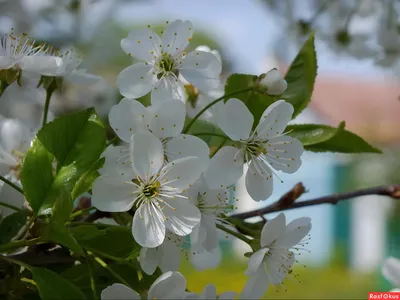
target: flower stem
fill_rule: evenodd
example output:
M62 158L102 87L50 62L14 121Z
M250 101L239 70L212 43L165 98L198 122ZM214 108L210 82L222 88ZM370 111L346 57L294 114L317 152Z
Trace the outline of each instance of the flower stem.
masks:
M29 240L13 241L11 242L0 246L0 253L4 253L12 251L23 247L30 246L44 242L44 239L40 237L36 238L34 238Z
M107 142L105 148L106 148L112 144L114 144L117 140L118 142L119 137L117 136L115 136L115 137L111 139L111 140Z
M237 238L241 240L250 245L251 241L252 240L248 238L244 236L244 235L234 231L220 224L216 224L217 228L218 228L223 231L224 231L229 234L236 237Z
M226 98L239 94L247 92L254 90L254 87L247 87L247 88L230 93L218 98L207 105L190 121L184 129L182 133L188 133L188 132L190 128L194 123L204 112L217 103L221 101Z
M70 219L72 220L77 217L84 214L88 213L92 210L94 210L97 208L93 207L88 207L90 208L85 208L75 212L71 214Z
M0 201L0 206L3 206L11 209L16 211L20 211L21 209L17 207L7 203Z
M4 182L12 187L23 195L24 195L24 191L18 186L10 181L4 177L0 175L0 180Z
M91 264L91 262L87 259L86 258L86 262L88 269L89 276L90 280L90 284L93 296L93 300L97 300L98 299L97 294L96 285L94 280L93 271Z
M46 90L46 96L44 110L42 126L43 126L47 123L47 119L48 113L51 97L55 89L51 84Z

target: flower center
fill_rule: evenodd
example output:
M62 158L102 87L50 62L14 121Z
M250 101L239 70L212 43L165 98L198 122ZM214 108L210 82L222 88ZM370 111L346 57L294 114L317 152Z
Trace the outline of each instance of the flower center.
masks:
M161 185L158 180L156 182L149 184L148 184L144 186L142 191L144 196L147 198L152 198L156 197L159 193L159 192Z
M244 144L245 153L246 153L245 157L249 156L250 158L254 157L258 157L263 154L264 155L266 155L268 151L267 151L265 147L261 142L252 140L253 141L248 141L248 142Z
M184 86L184 87L186 91L187 96L187 100L194 109L196 106L197 100L199 95L199 91L197 88L190 84L188 84Z
M166 53L162 53L161 57L160 58L156 64L159 70L159 72L157 75L157 79L160 79L172 73L176 76L178 76L179 72L176 67L176 62L174 58L171 54Z

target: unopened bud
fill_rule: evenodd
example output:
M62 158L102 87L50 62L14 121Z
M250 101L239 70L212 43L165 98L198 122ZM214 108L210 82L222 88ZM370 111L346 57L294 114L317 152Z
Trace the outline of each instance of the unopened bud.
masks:
M270 95L279 95L283 93L286 89L287 87L287 83L284 79L281 73L276 69L272 69L266 73L261 74L257 81L257 85L260 92L266 93Z

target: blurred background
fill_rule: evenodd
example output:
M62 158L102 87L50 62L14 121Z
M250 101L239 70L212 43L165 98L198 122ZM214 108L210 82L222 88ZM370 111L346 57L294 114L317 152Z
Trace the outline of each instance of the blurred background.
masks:
M51 107L54 115L94 105L106 122L109 108L121 99L116 86L116 76L123 69L132 63L132 59L123 53L119 42L130 30L150 24L154 27L167 21L180 18L192 20L196 31L190 47L205 45L220 52L223 60L223 78L233 72L253 74L263 73L275 67L283 73L297 53L301 44L311 31L315 29L318 60L318 75L311 104L293 123L322 123L337 126L341 120L346 121L347 127L384 151L383 155L344 155L305 153L302 168L294 175L279 174L285 183L276 183L273 196L264 203L256 203L247 195L240 181L236 193L241 202L238 211L245 211L271 203L301 180L308 191L301 199L308 199L336 192L350 191L354 189L400 182L400 86L399 81L400 37L399 0L302 0L217 0L190 1L186 0L0 0L0 35L13 31L28 33L39 41L47 41L57 46L75 45L85 56L81 68L102 78L94 77L90 85L69 82L63 92L57 92ZM379 272L382 259L390 255L400 258L400 204L381 196L366 196L333 206L323 205L286 212L289 220L306 215L312 218L313 226L307 253L303 253L295 271L299 274L295 281L284 282L287 290L270 288L268 298L306 299L364 299L369 291L386 291L392 288ZM204 285L212 282L216 284L219 292L230 290L241 291L247 278L243 274L247 264L243 254L250 250L240 243L221 236L221 262L218 267L197 271L189 261L183 261L182 271L188 278L189 290L200 291ZM0 114L23 119L27 122L35 123L44 103L44 91L35 87L37 81L25 77L23 87L10 86L0 99ZM195 260L195 265L205 267L210 258L205 257Z

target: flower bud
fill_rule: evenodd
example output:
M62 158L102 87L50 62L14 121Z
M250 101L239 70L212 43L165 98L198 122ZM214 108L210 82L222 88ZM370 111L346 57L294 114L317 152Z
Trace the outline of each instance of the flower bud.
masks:
M278 70L274 68L266 73L261 74L259 77L257 81L257 85L260 91L264 93L266 93L270 95L279 95L283 93L286 89L287 87L287 83L284 79L282 75Z

